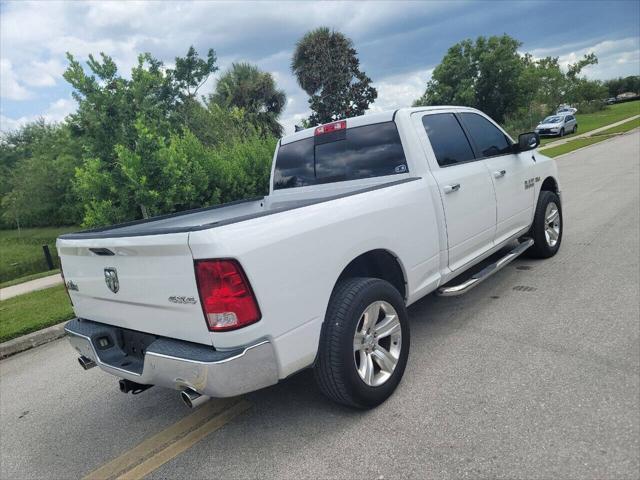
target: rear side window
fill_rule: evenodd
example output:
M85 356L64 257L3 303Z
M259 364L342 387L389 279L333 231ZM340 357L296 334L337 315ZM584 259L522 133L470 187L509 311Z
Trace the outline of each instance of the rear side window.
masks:
M474 154L468 140L457 119L452 113L424 115L422 121L427 134L435 154L437 162L441 166L446 166L468 161L474 159Z
M352 180L404 173L408 171L406 160L395 122L386 122L347 129L339 135L328 134L304 139L281 146L277 154L274 176L274 189L280 189L332 182Z
M488 157L512 153L511 145L507 138L496 126L480 115L472 113L460 113L461 119L470 135L472 140L483 157Z

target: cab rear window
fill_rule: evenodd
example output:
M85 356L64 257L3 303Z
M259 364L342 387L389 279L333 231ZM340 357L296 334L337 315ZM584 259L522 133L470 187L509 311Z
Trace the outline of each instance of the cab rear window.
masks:
M311 137L281 146L277 154L274 176L274 189L280 189L351 180L406 173L408 170L404 153L395 122L386 122L347 129L346 131Z

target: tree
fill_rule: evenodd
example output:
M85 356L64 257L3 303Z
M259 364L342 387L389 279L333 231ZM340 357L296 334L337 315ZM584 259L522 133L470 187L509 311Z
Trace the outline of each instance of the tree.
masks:
M187 135L183 113L186 105L194 104L198 90L210 75L216 71L214 50L210 49L206 59L201 59L192 46L185 57L175 59L175 69L169 69L148 53L139 55L137 64L132 70L130 80L119 75L115 63L110 57L102 53L99 61L91 54L87 63L90 73L85 72L80 63L68 54L70 64L63 77L74 87L73 97L78 101L78 111L69 118L70 126L82 139L86 151L83 164L77 171L75 181L76 190L85 207L85 225L109 223L137 218L148 213L161 213L170 202L176 206L191 202L170 196L163 202L157 198L165 193L163 186L164 175L168 175L161 152L175 140L175 135Z
M363 114L377 97L377 90L371 86L371 79L360 69L356 51L351 40L339 32L333 31L326 27L321 27L307 33L297 42L291 65L292 70L301 88L310 96L309 103L312 113L309 120L312 125Z
M424 94L413 105L435 105L439 104L464 105L479 108L498 121L502 120L506 113L516 109L522 102L523 93L520 81L524 67L522 59L518 52L521 43L507 35L496 37L478 37L475 42L471 40L465 40L452 46L436 68Z
M578 76L584 68L597 63L597 57L591 52L574 64L569 64L566 73L561 68L557 57L535 59L529 54L522 55L518 51L522 43L506 35L498 37L478 37L475 42L468 39L453 45L436 68L423 96L415 101L414 105L430 105L449 104L470 106L480 109L499 122L507 122L513 128L531 128L543 116L551 112L562 102L577 103L590 102L589 108L601 108L599 101L605 96L601 83Z
M620 94L627 92L632 92L640 94L640 76L636 75L636 76L621 77L605 81L604 84L608 91L608 96L615 97Z
M155 130L166 138L184 122L179 113L181 105L192 100L208 77L217 70L215 52L210 48L206 60L200 58L191 46L185 57L175 59L175 69L165 69L164 64L147 53L139 55L137 65L131 70L131 80L119 75L115 62L108 56L101 52L99 61L91 54L87 63L90 73L85 72L82 66L71 54L66 54L70 64L63 76L74 89L73 96L78 103L78 111L70 116L70 123L73 129L84 138L90 155L108 163L116 161L115 145L124 145L131 149L135 147L137 131L134 124L142 117L146 124L153 124Z
M78 139L73 136L68 126L64 124L47 125L42 120L26 125L8 136L9 143L4 144L2 150L19 156L7 171L4 178L6 185L2 200L2 220L4 225L14 227L18 224L22 226L67 225L76 224L81 218L82 208L74 191L71 181L74 177L75 169L81 165L82 147Z
M256 66L246 63L234 63L229 70L224 73L217 82L215 92L209 96L209 101L228 109L236 108L243 109L249 118L259 128L266 133L278 137L282 136L283 129L278 120L285 105L286 96L283 90L277 89L274 79L270 73L260 71Z

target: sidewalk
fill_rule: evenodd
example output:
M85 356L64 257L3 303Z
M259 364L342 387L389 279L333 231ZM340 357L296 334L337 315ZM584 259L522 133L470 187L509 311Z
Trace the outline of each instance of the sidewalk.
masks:
M581 138L588 137L601 132L617 126L628 122L640 117L640 115L635 115L625 119L584 133L563 138L549 143L538 149L542 151L545 149L557 146L567 143L576 139Z
M43 289L49 288L62 283L62 278L59 273L53 275L33 280L16 285L0 289L0 300L5 300L20 295Z

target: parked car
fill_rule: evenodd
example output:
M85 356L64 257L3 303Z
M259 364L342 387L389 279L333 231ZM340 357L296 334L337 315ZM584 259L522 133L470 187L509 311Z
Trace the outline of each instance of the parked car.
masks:
M577 113L577 108L572 107L568 105L562 105L556 110L556 114L573 114Z
M407 307L431 292L446 296L462 295L526 251L539 259L556 255L562 240L562 205L555 161L535 151L540 137L533 132L522 134L516 142L495 122L478 110L460 107L419 107L349 118L284 136L276 148L268 196L260 198L63 235L57 241L65 281L76 317L65 327L84 369L97 367L120 378L121 391L138 393L154 385L180 390L186 404L194 407L208 398L233 396L272 385L305 368L312 368L321 391L333 400L357 408L371 408L390 396L402 378L409 355L410 335ZM486 267L476 266L491 256Z
M535 129L535 132L542 136L559 136L561 137L568 133L577 133L578 125L575 116L572 114L556 114L547 117L538 124Z
M615 104L617 100L616 97L611 97L606 100L606 103L609 105Z

